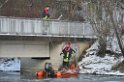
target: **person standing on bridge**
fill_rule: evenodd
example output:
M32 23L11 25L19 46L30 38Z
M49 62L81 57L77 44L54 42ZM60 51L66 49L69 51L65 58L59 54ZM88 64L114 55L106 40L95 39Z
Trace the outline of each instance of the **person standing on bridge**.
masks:
M63 53L63 68L69 68L69 65L71 57L73 57L75 53L75 52L71 47L70 45L72 44L70 42L66 42L66 46L65 47L62 51L63 52L59 54L62 55Z
M49 7L45 7L43 10L43 11L42 15L44 20L49 19L50 16L49 11Z

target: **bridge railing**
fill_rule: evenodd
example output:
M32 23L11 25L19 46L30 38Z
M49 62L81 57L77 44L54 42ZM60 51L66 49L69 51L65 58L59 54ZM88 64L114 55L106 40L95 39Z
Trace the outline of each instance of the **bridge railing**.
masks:
M62 21L56 20L50 20L42 21L44 20L33 18L35 19L22 18L6 17L0 17L0 35L9 35L26 36L48 36L55 37L53 36L64 37L68 36L77 37L93 37L94 35L94 33L90 24L87 23L77 22Z

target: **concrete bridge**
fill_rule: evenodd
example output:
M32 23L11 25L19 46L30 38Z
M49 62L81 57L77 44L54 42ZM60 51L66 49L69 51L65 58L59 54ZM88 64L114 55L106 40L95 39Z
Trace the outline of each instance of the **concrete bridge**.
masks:
M90 24L88 23L84 23L75 21L75 22L70 21L56 20L45 20L45 21L39 18L23 18L11 17L7 17L1 16L0 19L0 57L21 57L22 63L22 68L27 68L31 67L33 69L40 69L42 65L46 62L52 62L55 67L58 67L61 63L62 59L59 54L64 46L66 40L70 40L72 44L71 46L76 50L78 55L82 54L83 50L87 48L88 48L89 44L87 41L88 39L92 39L96 38L96 37L92 28ZM43 59L41 61L37 60L35 60L39 58L39 59Z
M19 36L36 36L53 37L69 37L86 38L94 38L94 34L92 29L89 23L84 23L76 21L74 22L58 20L46 20L44 21L38 18L36 19L35 17L34 19L28 18L7 17L0 17L0 35L8 35L12 36L10 35Z

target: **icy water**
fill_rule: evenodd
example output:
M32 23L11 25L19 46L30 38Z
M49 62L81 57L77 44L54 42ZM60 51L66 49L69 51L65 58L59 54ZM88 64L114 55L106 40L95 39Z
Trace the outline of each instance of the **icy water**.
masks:
M29 79L27 78L28 76L25 78L20 78L25 76L20 76L20 73L14 73L10 72L6 73L4 72L0 72L0 82L124 82L124 76L117 76L103 75L93 75L85 74L81 74L76 78L63 78L65 79L57 78L53 78L55 79L51 78L39 80L34 77L34 79Z

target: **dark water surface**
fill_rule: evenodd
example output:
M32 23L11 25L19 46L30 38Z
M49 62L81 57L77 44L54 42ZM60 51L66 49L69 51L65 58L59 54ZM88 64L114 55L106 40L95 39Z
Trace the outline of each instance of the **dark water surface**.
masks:
M59 78L49 78L40 80L36 79L35 75L33 79L31 78L27 78L31 76L29 75L28 77L28 73L25 79L24 77L26 76L20 76L20 73L16 72L0 72L0 82L124 82L124 76L117 76L103 75L93 75L85 74L81 74L76 78L63 78L65 79Z

